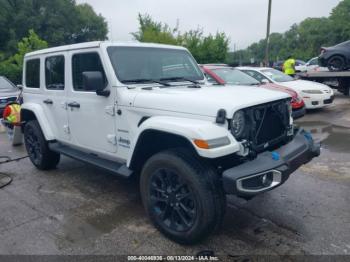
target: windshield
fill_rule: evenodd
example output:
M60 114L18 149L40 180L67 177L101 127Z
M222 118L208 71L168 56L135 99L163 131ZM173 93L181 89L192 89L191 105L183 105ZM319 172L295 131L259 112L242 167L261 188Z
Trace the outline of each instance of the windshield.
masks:
M133 82L141 79L145 81L149 80L178 79L185 79L195 81L204 79L204 77L196 62L190 54L185 50L161 48L135 47L108 47L107 51L111 60L114 70L118 78L122 83Z
M16 87L8 80L3 77L0 77L0 90L11 90L15 91L16 89Z
M277 82L287 82L292 81L295 79L277 70L273 69L266 69L261 71L263 73L268 77Z
M257 80L246 74L238 70L231 68L220 68L216 69L211 70L216 74L228 84L239 85L258 85L260 84Z

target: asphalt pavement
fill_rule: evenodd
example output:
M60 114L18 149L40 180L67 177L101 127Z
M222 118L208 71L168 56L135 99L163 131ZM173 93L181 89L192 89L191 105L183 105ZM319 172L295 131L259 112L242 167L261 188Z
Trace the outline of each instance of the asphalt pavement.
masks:
M149 222L142 207L137 184L134 180L124 180L83 163L63 157L57 169L46 172L39 171L31 164L23 147L11 147L3 130L0 130L0 172L13 178L12 183L0 190L0 254L53 255L161 255L194 255L203 250L213 251L215 254L236 259L250 255L350 255L350 98L338 94L334 104L325 109L310 112L296 123L312 132L315 138L322 141L322 152L320 157L296 171L285 184L274 190L247 201L230 196L223 226L219 233L194 246L181 246L163 237Z

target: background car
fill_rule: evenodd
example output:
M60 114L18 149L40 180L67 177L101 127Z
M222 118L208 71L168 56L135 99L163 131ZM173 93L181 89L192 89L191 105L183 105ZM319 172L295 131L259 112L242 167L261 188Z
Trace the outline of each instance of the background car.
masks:
M280 71L283 71L283 67L284 61L277 61L273 63L273 68Z
M245 67L241 67L237 69L239 69L262 83L267 82L274 83L282 86L287 87L297 92L304 101L306 109L312 109L321 108L333 103L334 97L334 93L332 89L328 86L323 84L311 81L301 80L295 79L279 71L272 68L262 67L264 68Z
M7 103L11 102L16 101L18 94L19 96L19 91L17 87L9 80L6 77L0 76L0 118L2 118L3 112L4 109Z
M350 40L339 44L332 47L322 47L321 50L321 54L319 57L319 61L321 66L326 67L331 71L339 71L346 70L350 68Z
M297 59L295 65L296 72L303 72L300 70L302 70L306 63L304 61L300 60ZM273 67L273 68L282 72L284 71L283 68L284 62L286 61L276 61L278 62L274 62Z
M319 58L317 57L315 57L311 59L304 65L299 67L300 72L318 71L329 71L327 67L321 67L319 64Z
M301 60L296 59L295 67L295 71L297 72L301 72L301 70L303 67L304 65L305 67L306 62Z
M237 69L235 69L226 65L217 65L210 64L206 65L200 65L205 75L208 82L215 85L221 85L228 84L237 85L258 86L272 90L284 92L289 94L292 98L291 104L292 106L293 112L292 114L294 119L300 118L305 115L305 105L303 101L296 92L288 88L272 83L261 84L261 83L252 77L244 73Z

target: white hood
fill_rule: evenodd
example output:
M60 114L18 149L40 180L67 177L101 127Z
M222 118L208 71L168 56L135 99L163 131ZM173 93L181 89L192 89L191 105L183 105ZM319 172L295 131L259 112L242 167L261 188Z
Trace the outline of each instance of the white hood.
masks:
M134 100L134 106L140 108L145 108L169 111L176 113L183 113L215 117L219 109L225 109L229 117L233 115L233 113L240 109L277 100L289 98L290 96L286 93L268 90L260 87L242 86L203 86L200 88L180 87L154 88L150 90L139 89Z
M303 90L317 90L326 91L328 92L332 89L326 85L319 83L311 81L303 80L295 80L293 81L277 83L279 84L292 89L298 92L300 92Z

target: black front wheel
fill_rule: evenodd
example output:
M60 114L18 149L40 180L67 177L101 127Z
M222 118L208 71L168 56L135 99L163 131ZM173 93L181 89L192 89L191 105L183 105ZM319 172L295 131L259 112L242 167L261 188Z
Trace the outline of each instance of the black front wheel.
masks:
M140 185L142 199L146 210L152 222L164 235L177 242L183 244L193 244L203 239L218 227L221 223L224 214L225 204L225 196L222 191L216 172L208 166L204 164L196 157L188 151L182 150L172 150L159 153L150 158L146 163L142 171Z
M32 120L25 124L24 129L24 139L26 150L27 148L28 155L31 161L38 169L42 170L46 170L51 169L56 167L59 162L60 158L60 154L54 152L50 150L48 146L48 142L46 141L39 124L37 120Z
M343 57L339 56L334 56L329 59L328 64L327 66L330 71L341 71L345 69L345 59Z

